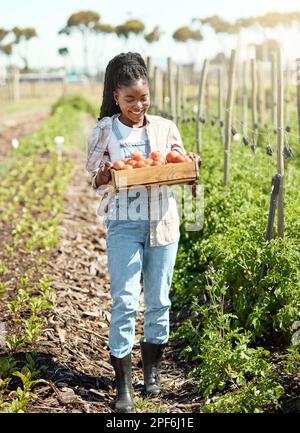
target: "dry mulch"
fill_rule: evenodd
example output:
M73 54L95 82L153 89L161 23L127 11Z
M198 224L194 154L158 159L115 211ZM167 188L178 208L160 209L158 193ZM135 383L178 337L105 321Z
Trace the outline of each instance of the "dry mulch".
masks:
M100 222L96 214L99 199L89 182L89 177L85 170L85 154L79 150L68 150L65 155L74 161L74 171L63 202L64 211L59 217L59 243L48 256L47 261L40 270L37 264L39 252L27 253L20 248L9 257L11 272L4 275L9 287L9 298L13 299L17 291L17 282L21 275L28 275L34 287L45 272L53 276L52 288L55 298L55 307L47 315L47 324L31 353L22 349L14 356L22 363L28 353L39 357L41 365L46 367L41 376L50 383L35 386L35 392L38 398L26 408L31 412L113 412L113 401L115 396L113 367L109 364L108 338L110 315L109 276L107 268L106 245L106 228ZM195 383L186 377L191 366L178 359L180 349L171 344L166 349L161 371L161 379L164 389L164 396L147 399L148 407L141 401L142 407L136 412L155 412L159 409L165 412L190 412L199 410L200 398L190 396L190 391ZM133 350L133 381L136 399L141 400L143 388L139 341L143 332L143 295L141 294L140 309L137 318L135 343ZM2 226L0 242L13 243L9 222ZM6 323L9 334L9 315L2 305L2 320ZM87 133L93 124L90 119L87 123Z
M48 325L36 349L41 353L46 353L47 371L44 377L51 382L52 386L42 386L38 391L39 399L28 409L37 412L113 412L112 403L115 395L113 369L109 362L108 339L111 300L109 294L109 276L107 268L106 245L106 228L101 224L96 215L98 197L91 187L84 166L85 155L80 151L71 151L67 155L75 161L74 172L63 202L64 213L60 215L59 221L60 243L52 252L47 264L48 273L55 276L53 287L56 297L56 305L49 318ZM190 367L177 359L178 349L170 346L166 351L161 377L165 392L164 396L151 399L152 402L163 407L164 411L181 412L193 410L200 406L188 395L193 382L186 377ZM137 397L142 395L142 373L140 357L139 344L143 329L142 323L144 307L141 294L140 308L137 320L135 344L133 351L133 381ZM141 410L136 411L150 411L145 409Z
M74 171L63 202L64 211L59 217L60 242L51 253L43 270L55 277L52 285L56 300L54 309L47 313L47 324L32 353L39 356L42 364L47 366L42 375L49 383L38 385L35 389L38 398L28 406L28 411L49 413L76 412L98 413L113 412L113 402L115 394L113 369L109 362L108 339L110 316L109 276L107 268L106 247L106 228L101 224L96 215L98 197L89 184L89 179L85 169L85 154L79 150L67 151L67 156L74 161ZM137 318L135 343L133 350L133 381L136 399L140 403L135 412L156 412L158 407L165 412L198 412L204 403L201 397L194 394L193 390L197 380L187 378L192 366L179 358L180 347L172 342L166 349L161 370L161 379L164 389L163 396L145 400L149 407L142 406L142 373L139 344L143 331L143 297L141 293L140 309ZM18 255L10 258L14 266L9 267L15 271L6 277L12 287L11 295L14 291L14 279L25 274L28 269L32 269L35 274L31 279L37 281L42 275L37 268L38 253L26 254L18 250ZM290 412L295 410L295 402L299 393L299 379L296 374L292 380L290 376L282 377L287 393L284 399L283 411ZM11 242L8 223L0 241ZM16 355L21 362L27 353L22 351ZM177 326L174 319L171 323L171 329ZM87 130L93 124L89 121L87 125Z

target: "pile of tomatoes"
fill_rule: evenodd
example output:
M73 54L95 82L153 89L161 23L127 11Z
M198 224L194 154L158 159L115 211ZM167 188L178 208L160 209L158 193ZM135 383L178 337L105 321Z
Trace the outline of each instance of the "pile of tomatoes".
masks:
M173 163L192 162L192 159L190 157L182 155L177 151L171 151L164 157L160 151L152 151L148 158L144 158L143 154L137 151L132 153L130 159L118 160L113 163L113 168L117 170L122 170L142 168L149 167L158 166L162 166L169 163Z

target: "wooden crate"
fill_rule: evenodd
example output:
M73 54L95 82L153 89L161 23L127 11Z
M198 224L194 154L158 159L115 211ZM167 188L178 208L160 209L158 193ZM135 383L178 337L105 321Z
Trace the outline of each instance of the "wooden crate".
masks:
M127 170L118 170L112 169L112 184L116 191L124 190L136 185L150 186L153 185L163 185L186 184L195 181L199 178L199 171L200 161L192 161L194 162L174 163L169 163L165 165Z

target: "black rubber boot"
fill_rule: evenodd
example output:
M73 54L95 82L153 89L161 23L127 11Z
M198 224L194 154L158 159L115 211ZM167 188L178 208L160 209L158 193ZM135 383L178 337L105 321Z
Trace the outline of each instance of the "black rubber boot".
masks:
M147 342L140 341L142 360L143 366L144 382L145 392L148 394L157 395L162 392L159 375L159 371L160 363L163 353L163 351L167 344L155 344Z
M115 401L115 410L119 412L134 412L133 391L131 375L131 353L122 358L117 358L110 354L111 365L114 367L116 378L117 399Z

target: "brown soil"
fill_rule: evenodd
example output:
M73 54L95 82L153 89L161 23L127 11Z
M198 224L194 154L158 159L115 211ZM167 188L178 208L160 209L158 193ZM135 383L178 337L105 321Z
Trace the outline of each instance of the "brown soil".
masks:
M9 152L12 147L11 143L12 139L16 139L20 140L30 134L39 127L44 120L49 116L50 110L48 109L42 109L38 112L18 112L13 114L1 116L0 121L0 163L6 156Z

